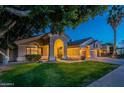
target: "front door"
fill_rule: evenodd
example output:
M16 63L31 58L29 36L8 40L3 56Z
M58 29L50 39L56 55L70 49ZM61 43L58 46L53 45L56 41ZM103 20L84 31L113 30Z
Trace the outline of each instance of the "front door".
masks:
M63 57L62 52L62 47L59 47L57 50L57 58L62 59L62 55Z
M62 59L64 56L64 43L61 39L57 39L55 42L54 47L54 57L57 58Z

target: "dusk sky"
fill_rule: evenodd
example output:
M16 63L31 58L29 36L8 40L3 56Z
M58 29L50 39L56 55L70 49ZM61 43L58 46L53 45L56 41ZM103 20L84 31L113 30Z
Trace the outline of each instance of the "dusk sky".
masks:
M113 43L113 31L112 27L108 24L107 23L107 16L108 14L106 12L102 15L104 16L97 16L92 20L87 21L89 22L82 23L74 29L69 28L65 28L65 32L72 40L76 40L88 37L92 37L97 40L104 42L102 43L106 42L110 42ZM117 43L118 43L122 40L124 40L124 19L121 24L118 26L117 31Z

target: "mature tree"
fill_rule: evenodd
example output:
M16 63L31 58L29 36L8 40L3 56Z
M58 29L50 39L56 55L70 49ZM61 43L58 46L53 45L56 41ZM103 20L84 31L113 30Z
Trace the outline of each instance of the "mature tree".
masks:
M107 6L66 6L60 5L62 6L0 6L0 40L1 42L0 47L3 49L5 49L12 45L12 44L15 40L20 39L26 38L31 36L35 33L38 33L44 31L48 27L53 34L57 33L61 33L60 34L64 32L64 27L66 26L75 28L73 27L75 27L81 23L84 22L88 21L88 20L93 18L98 15L100 15L104 12L103 11L107 9Z
M121 6L116 5L112 6L112 8L113 9L109 10L109 15L107 21L108 25L109 23L113 29L114 33L114 42L113 51L113 55L111 56L115 57L116 53L116 32L117 28L122 21L122 19L124 16L124 6Z

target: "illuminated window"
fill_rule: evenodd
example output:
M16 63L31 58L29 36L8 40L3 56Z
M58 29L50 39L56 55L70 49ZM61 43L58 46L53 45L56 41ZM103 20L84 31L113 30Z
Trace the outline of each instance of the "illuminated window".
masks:
M38 48L31 48L31 54L38 54Z
M38 54L41 54L41 48L38 48Z
M26 48L26 54L41 54L41 48Z
M78 48L68 48L67 53L68 56L80 56L80 49Z
M27 48L26 51L27 53L25 54L30 54L30 48Z

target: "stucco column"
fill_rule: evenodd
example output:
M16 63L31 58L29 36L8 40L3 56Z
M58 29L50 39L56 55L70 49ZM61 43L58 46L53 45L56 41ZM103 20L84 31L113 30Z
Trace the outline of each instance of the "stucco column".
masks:
M52 35L50 36L49 49L49 61L55 61L54 52L54 40Z
M17 61L25 61L26 59L25 60L26 50L26 46L24 45L18 45L18 54Z
M90 57L90 46L87 46L86 49L86 59L89 59Z
M67 49L68 45L67 47L67 43L68 42L64 41L64 59L67 59Z

